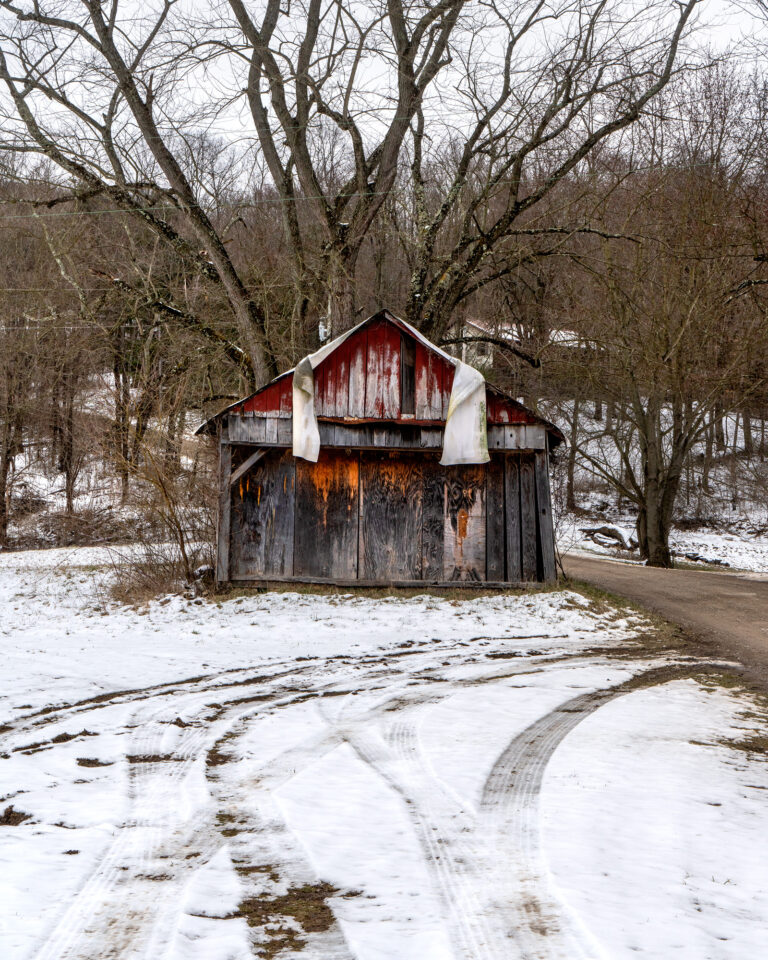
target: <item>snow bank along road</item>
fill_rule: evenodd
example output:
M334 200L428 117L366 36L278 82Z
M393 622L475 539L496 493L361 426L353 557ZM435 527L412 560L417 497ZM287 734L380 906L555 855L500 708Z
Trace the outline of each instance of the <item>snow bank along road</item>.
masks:
M566 573L577 580L583 580L637 602L682 626L704 640L714 642L723 653L740 661L749 669L750 674L768 691L768 574L730 573L684 569L666 570L607 560L590 558L580 554L568 554L564 561Z
M3 671L0 680L0 935L3 960L159 960L243 960L254 956L327 960L488 960L598 958L755 958L767 955L768 873L766 858L768 767L760 750L767 704L745 692L727 666L678 653L638 615L596 604L571 591L457 601L427 597L384 599L267 594L211 604L168 597L137 612L105 603L98 587L104 556L97 551L0 555Z

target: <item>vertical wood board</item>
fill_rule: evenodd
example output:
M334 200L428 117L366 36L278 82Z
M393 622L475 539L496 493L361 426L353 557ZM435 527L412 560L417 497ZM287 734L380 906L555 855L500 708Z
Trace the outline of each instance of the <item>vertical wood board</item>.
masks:
M348 416L356 418L364 418L366 406L367 356L367 328L364 328L349 338L350 355L348 405Z
M357 575L359 461L340 452L321 449L320 458L316 464L300 459L296 459L296 506L294 562L294 575L338 579L354 579Z
M422 573L422 473L419 461L414 458L369 455L362 459L361 532L360 576L364 579L384 581L421 579Z
M459 466L445 467L444 521L444 548L443 579L450 581L470 580L481 581L486 580L486 469L482 466Z
M537 525L535 493L535 481L533 456L529 454L522 454L520 462L520 507L521 531L522 579L528 581L535 581L537 577Z
M443 576L444 554L444 514L445 486L444 469L440 466L435 457L422 457L423 487L422 550L422 577L427 580L441 580Z
M540 577L545 581L551 581L556 579L556 570L554 540L554 530L550 492L548 458L546 451L535 452L535 464L536 496L538 519L538 530L541 564Z
M486 468L487 475L486 486L486 579L490 581L504 581L506 576L505 555L505 519L504 496L504 468L503 459L493 456Z
M232 447L227 441L227 425L223 424L219 439L219 499L217 519L217 554L216 581L220 583L229 581L229 561L231 506L232 493L229 481L232 470Z
M506 539L506 580L514 582L522 580L521 538L519 455L511 454L505 457L505 517Z
M276 576L293 576L295 468L295 461L290 451L272 451L235 483L233 492L232 523L231 574L232 580Z
M375 323L368 328L367 349L367 367L365 413L366 418L397 418L400 413L400 331L392 325L385 323Z
M442 377L444 361L421 343L417 342L415 348L415 370L414 379L415 401L415 418L419 420L439 420L442 416Z
M293 385L293 375L286 375L281 382L280 397L280 412L279 414L281 418L290 418L292 415L293 395L292 397Z

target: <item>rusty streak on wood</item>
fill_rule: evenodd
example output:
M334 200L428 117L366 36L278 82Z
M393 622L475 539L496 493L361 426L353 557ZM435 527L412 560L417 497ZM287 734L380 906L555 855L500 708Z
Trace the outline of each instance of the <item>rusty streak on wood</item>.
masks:
M486 579L486 522L485 499L485 467L470 465L445 468L444 551L443 577L448 580L462 580L481 581Z
M232 580L250 579L255 576L288 576L293 575L295 470L295 461L291 453L284 451L270 451L269 456L263 459L241 478L234 491L234 507L232 515Z
M296 575L336 578L353 578L357 571L357 533L359 462L338 452L321 450L320 457L316 465L300 459L296 461L296 504L294 570Z

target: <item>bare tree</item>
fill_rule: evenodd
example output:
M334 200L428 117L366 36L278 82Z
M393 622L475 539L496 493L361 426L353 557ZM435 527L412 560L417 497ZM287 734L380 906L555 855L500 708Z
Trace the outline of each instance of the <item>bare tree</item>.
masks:
M723 412L747 406L766 391L762 360L768 347L765 303L759 294L766 283L763 256L768 230L755 179L763 150L760 132L740 125L739 115L750 115L751 96L740 79L717 72L677 92L674 102L677 115L685 118L675 137L668 127L660 138L657 117L642 132L646 164L624 176L622 185L603 201L604 228L635 235L635 242L584 239L581 276L571 278L578 329L593 346L591 354L572 352L571 361L581 378L581 395L609 399L616 419L581 431L577 447L581 462L636 506L640 553L653 565L670 566L669 534L686 462ZM709 107L696 116L691 113L702 103Z
M356 270L364 243L390 198L410 177L412 201L403 222L412 265L407 316L435 337L443 333L452 313L483 286L509 274L514 264L558 250L584 224L536 222L533 211L596 147L634 122L672 76L686 29L699 0L688 0L672 13L658 0L648 0L629 17L617 1L529 0L512 8L495 0L365 3L342 0L261 1L221 0L200 16L168 0L123 9L118 0L43 0L29 7L12 0L0 0L0 79L6 88L4 136L0 149L45 157L61 172L61 191L49 204L75 197L85 212L121 211L152 232L183 265L182 271L230 316L234 329L206 320L187 301L188 287L166 292L157 304L167 317L227 345L227 356L256 383L277 370L277 356L287 338L295 352L306 347L323 312L333 333L356 320ZM284 272L279 323L265 300L240 230L254 204L279 210L281 237L292 270ZM216 130L229 130L231 146L216 136ZM407 147L408 170L400 163Z

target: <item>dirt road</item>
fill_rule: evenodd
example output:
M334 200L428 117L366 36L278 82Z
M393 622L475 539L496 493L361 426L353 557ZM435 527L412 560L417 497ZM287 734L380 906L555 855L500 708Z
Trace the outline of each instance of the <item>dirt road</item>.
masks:
M752 678L768 690L768 576L683 569L665 570L601 559L569 554L564 557L565 572L576 580L581 580L630 599L680 625L694 637L703 641L709 647L708 654L733 658L744 664Z

